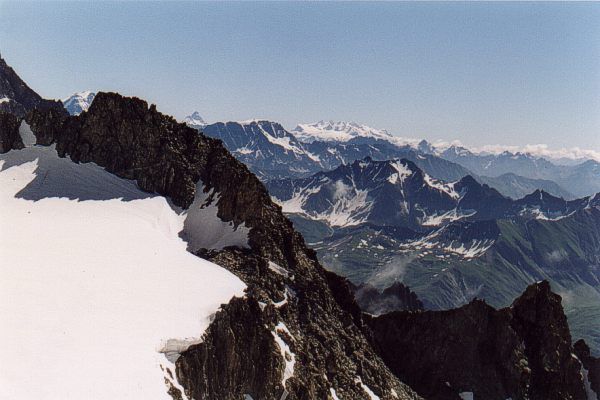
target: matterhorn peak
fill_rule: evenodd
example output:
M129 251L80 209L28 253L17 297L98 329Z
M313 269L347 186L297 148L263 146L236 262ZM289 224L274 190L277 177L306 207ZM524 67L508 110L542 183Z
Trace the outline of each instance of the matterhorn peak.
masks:
M198 111L194 111L193 113L189 115L184 118L184 123L189 126L195 128L204 128L207 124Z

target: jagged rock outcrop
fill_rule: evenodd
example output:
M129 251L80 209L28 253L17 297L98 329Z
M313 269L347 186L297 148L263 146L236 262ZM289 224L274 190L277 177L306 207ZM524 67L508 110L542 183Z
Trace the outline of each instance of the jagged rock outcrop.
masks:
M395 311L405 310L410 311L423 310L424 306L415 293L411 291L409 287L400 282L395 282L385 289L381 290L369 284L363 284L353 287L354 294L357 302L361 309L366 312L373 315L379 315Z
M459 393L472 392L475 399L497 400L514 399L546 400L561 399L586 400L586 395L578 359L572 356L573 350L566 318L562 309L560 296L551 292L549 283L544 281L530 286L509 308L496 310L481 300L475 300L460 308L446 311L396 312L376 317L366 318L376 347L389 368L399 377L427 399L440 400L460 399Z
M220 219L249 227L248 249L230 247L220 251L202 250L197 254L228 269L240 277L248 286L246 296L224 305L204 335L202 343L190 347L177 360L177 376L188 396L198 399L240 399L247 394L256 400L278 398L287 391L287 399L333 398L334 394L343 399L368 398L370 390L382 399L415 399L420 398L388 370L356 323L360 323L358 314L345 311L340 305L355 304L349 289L327 273L318 263L315 256L269 196L262 184L244 165L234 159L218 140L209 138L163 114L140 99L123 97L114 93L99 93L88 111L78 116L66 116L55 110L33 111L26 116L39 144L55 144L58 154L78 162L93 162L121 177L135 180L140 188L167 196L176 205L187 209L193 202L197 182L201 180L203 188L216 202ZM170 391L176 399L181 393L171 386Z
M245 299L234 298L229 304L226 311L218 312L206 333L206 341L190 349L178 360L179 380L183 386L190 389L191 398L198 399L206 398L206 394L210 393L209 398L221 399L230 398L232 389L244 391L255 399L268 399L282 391L280 371L285 368L285 363L279 353L279 349L268 327L269 319L264 317L259 303L255 300L249 301ZM292 337L286 337L285 341L293 345ZM223 349L232 349L225 353Z
M585 371L583 371L587 376L589 388L585 388L593 392L596 396L600 398L600 358L592 356L590 349L584 340L581 339L574 343L574 352L579 359ZM589 393L588 400L592 400L590 398L591 393Z
M24 147L23 142L19 133L19 129L22 119L10 113L0 111L0 153L4 153L14 149L20 149Z
M580 371L580 363L572 356L573 350L568 323L562 308L560 296L551 292L550 284L546 281L528 287L522 296L515 300L509 310L512 317L511 326L525 344L525 352L531 372L531 377L529 383L529 398L534 399L586 399L585 390L581 384Z
M0 56L0 111L5 111L20 117L24 116L29 111L35 109L43 109L56 108L66 113L60 101L49 100L45 100L29 87L4 60Z
M27 119L36 135L38 144L47 145L55 143L58 154L62 157L67 155L75 162L94 162L120 177L135 180L141 189L167 196L177 205L186 208L193 202L196 183L200 177L201 140L196 132L179 123L175 119L164 116L141 100L124 98L116 94L106 93L99 93L88 112L75 117L66 115L55 108L48 111L34 110L28 114Z

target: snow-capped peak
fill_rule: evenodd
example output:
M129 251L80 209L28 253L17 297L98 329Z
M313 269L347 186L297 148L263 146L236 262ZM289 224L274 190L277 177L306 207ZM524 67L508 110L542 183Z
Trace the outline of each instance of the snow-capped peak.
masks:
M439 152L439 154L443 155L462 156L469 156L474 154L469 150L467 148L455 145L451 145L451 146L444 150Z
M64 106L67 111L72 115L78 115L82 112L87 111L93 100L95 96L95 93L90 91L84 91L76 93L69 97L62 100Z
M201 128L205 127L207 124L203 118L201 116L198 111L194 111L192 114L185 117L184 122L186 124L189 126L196 128L200 127Z
M294 128L293 133L298 139L305 142L322 141L331 141L346 142L355 138L369 138L389 140L393 137L389 132L353 122L333 121L321 121L315 123L299 124Z

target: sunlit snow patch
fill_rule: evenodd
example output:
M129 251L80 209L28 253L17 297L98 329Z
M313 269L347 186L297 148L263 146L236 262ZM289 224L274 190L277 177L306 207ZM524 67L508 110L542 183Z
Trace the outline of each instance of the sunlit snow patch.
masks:
M453 241L448 245L442 248L447 251L463 257L464 258L476 258L481 256L493 245L495 241L490 239L486 239L482 240L472 240L466 243L461 243L463 242L456 243Z
M467 218L474 215L476 212L465 213L455 208L446 212L442 213L437 213L430 215L424 215L421 222L421 226L438 226L447 223L459 220L463 218Z
M372 207L372 203L367 201L368 191L364 190L359 190L352 186L346 184L343 180L329 181L326 178L325 182L328 188L332 191L333 195L328 208L320 213L308 211L306 208L306 204L312 196L320 192L324 186L309 187L297 188L290 199L283 201L273 197L274 202L282 206L283 213L299 213L304 214L313 219L325 221L330 225L340 227L357 225L366 222L368 216Z
M450 183L445 183L439 180L433 178L427 174L424 174L424 179L427 185L437 190L445 193L449 196L454 199L460 199L460 194L453 188L456 182Z
M369 397L370 400L380 400L380 397L375 394L368 386L364 384L361 377L356 377L355 382L356 383L360 385L362 389L366 392Z
M524 209L519 213L522 216L528 216L537 219L537 220L556 221L563 219L572 215L576 212L574 211L565 215L561 212L546 212L542 211L539 207L528 207Z
M294 368L296 360L295 355L291 350L289 346L281 336L280 333L285 333L289 338L294 339L290 332L283 322L279 322L272 333L275 341L280 349L280 353L284 361L285 365L281 383L284 388L286 383L288 379L292 377L294 373Z
M440 254L448 256L451 255L459 256L466 259L471 259L481 257L495 244L495 240L491 239L474 239L464 242L456 240L452 240L449 242L442 240L440 234L444 231L445 227L443 227L422 238L404 243L399 246L402 252L420 252L420 257L429 254Z
M333 400L340 400L340 398L338 397L336 392L334 388L330 388L330 394Z
M268 264L269 269L274 272L283 276L287 278L290 274L289 273L286 269L271 261L269 261Z
M406 178L412 175L412 171L408 167L407 165L402 163L399 161L394 161L390 164L397 172L393 174L388 177L388 181L393 184L397 184L398 180L402 185Z
M186 251L187 245L178 235L184 228L184 218L171 207L165 198L139 191L133 182L120 179L93 164L75 164L68 159L58 158L53 147L34 146L0 155L0 287L0 359L5 360L0 365L0 398L60 400L152 399L169 400L165 379L177 388L177 382L164 369L174 367L161 351L171 338L181 339L179 351L200 337L209 324L209 316L234 296L242 295L245 286L238 278L219 266L199 258Z

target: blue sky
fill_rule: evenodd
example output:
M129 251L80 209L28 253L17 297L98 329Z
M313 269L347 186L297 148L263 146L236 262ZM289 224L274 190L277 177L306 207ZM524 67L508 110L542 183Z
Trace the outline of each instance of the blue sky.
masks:
M322 119L351 120L386 129L396 135L461 141L474 147L486 144L518 145L544 143L554 148L579 146L600 151L600 3L220 3L78 2L64 3L0 2L0 53L30 85L45 97L60 98L81 90L110 90L141 97L157 104L160 110L180 118L197 109L209 121L266 118L279 121L290 129L300 122L312 122Z

